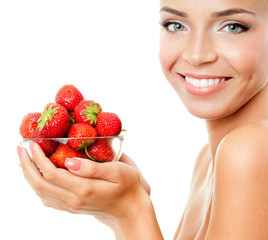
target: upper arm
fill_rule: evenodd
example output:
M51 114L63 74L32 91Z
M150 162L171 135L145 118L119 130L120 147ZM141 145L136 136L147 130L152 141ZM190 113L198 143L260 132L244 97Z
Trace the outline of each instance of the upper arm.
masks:
M268 239L268 129L261 126L249 125L235 131L227 136L222 142L218 148L215 161L215 171L214 188L210 221L206 237L206 240L223 239L242 240L256 239L261 240Z
M207 143L200 151L197 158L195 163L194 166L191 182L191 186L190 190L195 183L199 181L198 177L197 179L196 176L198 171L200 171L200 166L202 162L203 159L204 161L204 155L208 152L209 148L209 146ZM177 239L180 233L183 222L184 220L185 210L185 208L181 218L176 230L175 234L174 235L174 240Z
M180 232L181 228L184 218L184 212L186 211L184 211L178 226L174 235L174 238L172 239L176 240Z

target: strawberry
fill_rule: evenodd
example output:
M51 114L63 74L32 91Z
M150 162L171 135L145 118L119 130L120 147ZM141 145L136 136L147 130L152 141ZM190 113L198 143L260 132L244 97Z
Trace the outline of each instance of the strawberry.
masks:
M98 138L87 150L86 148L86 152L88 156L91 160L103 162L109 162L113 160L115 156L115 153L112 147L109 142L109 139L103 138Z
M71 85L65 85L61 88L60 88L56 94L55 99L56 103L57 103L63 106L69 111L74 111L74 109L78 103L80 103L84 98L82 94L75 86Z
M57 147L55 151L50 157L51 162L57 167L61 168L65 168L66 169L65 165L64 165L66 158L71 158L75 157L82 158L87 158L86 154L82 152L73 150L73 149L68 146L68 145L60 143Z
M72 139L68 141L68 145L75 150L84 149L86 148L94 142L94 137L97 137L97 132L94 127L91 126L85 123L74 123L76 124L72 125L68 133L68 138L87 138L83 140L81 139Z
M45 107L41 117L38 120L38 128L40 132L42 132L43 136L49 138L59 138L64 137L64 136L67 132L69 129L70 123L70 119L67 109L62 106L58 104L54 103L50 103L45 106Z
M20 133L23 138L29 138L33 131L37 129L38 124L37 120L41 117L41 113L37 112L33 113L30 113L23 117L22 121L21 122L21 126L20 124L19 131Z
M121 132L122 128L122 124L117 114L113 113L105 112L100 112L97 117L97 120L96 129L99 136L113 136L117 135Z
M38 140L34 140L34 142L38 143L41 148L44 152L47 157L48 157L54 152L56 148L58 143L56 141L52 140L42 140L40 139L44 138L42 134L37 130L36 130L31 134L30 138L41 138Z
M82 123L86 123L92 126L95 126L97 121L97 117L98 113L102 111L102 110L101 106L97 103L91 100L83 100L76 106L74 110L74 114L75 122Z

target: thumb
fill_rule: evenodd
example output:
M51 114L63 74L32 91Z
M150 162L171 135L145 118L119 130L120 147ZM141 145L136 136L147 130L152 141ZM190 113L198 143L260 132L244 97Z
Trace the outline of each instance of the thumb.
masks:
M102 163L94 162L94 161L81 158L67 158L65 161L65 167L72 173L78 176L89 178L99 179L108 180L106 181L112 180L112 174L113 170L111 170L115 167L112 162Z

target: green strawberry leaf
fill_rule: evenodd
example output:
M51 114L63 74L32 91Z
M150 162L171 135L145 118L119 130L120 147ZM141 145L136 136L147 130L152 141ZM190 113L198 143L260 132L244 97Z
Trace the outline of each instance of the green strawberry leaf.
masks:
M44 110L41 115L41 117L36 121L39 123L37 129L41 132L44 127L47 123L54 115L55 114L56 114L58 109L60 108L58 107L57 107L53 109L52 108L52 103L49 107L48 109L46 105L44 109Z
M90 120L91 125L94 121L96 124L97 120L97 116L101 109L101 107L96 104L93 104L93 102L90 102L90 106L87 106L85 103L84 106L86 109L86 111L84 111L81 113L87 116L85 120L83 121L88 121Z
M75 120L74 119L69 112L70 122L70 126L71 126L75 124Z
M77 150L86 149L90 146L90 145L94 143L95 140L94 139L90 139L92 140L82 141L83 142L79 144L79 149Z

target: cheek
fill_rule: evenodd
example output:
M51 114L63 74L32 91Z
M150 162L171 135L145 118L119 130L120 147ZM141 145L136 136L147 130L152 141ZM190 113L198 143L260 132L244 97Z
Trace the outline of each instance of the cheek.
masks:
M227 61L231 66L236 73L240 76L251 77L257 74L268 74L268 68L265 66L268 66L268 39L265 32L260 32L259 34L255 34L250 37L245 38L244 41L239 40L239 45L236 41L225 43L227 42L222 41L219 47L221 54Z
M173 85L171 76L172 74L172 69L174 65L177 61L179 57L180 54L178 49L177 42L171 39L168 38L170 37L165 36L165 33L162 33L160 40L159 55L159 59L163 72L165 75L168 81Z
M261 36L259 37L255 38L259 40L256 41L256 39L253 45L248 46L247 51L245 51L245 55L244 57L249 59L248 61L244 61L245 66L252 69L252 71L256 70L257 73L267 75L268 73L268 40L267 36ZM251 58L250 60L250 56L251 54Z
M171 60L172 62L170 55L170 48L168 46L168 41L165 40L164 37L161 36L160 39L159 56L159 60L162 68L164 72L164 73L168 71L171 67Z
M175 41L169 38L171 37L166 36L165 32L162 32L160 36L160 37L159 58L161 66L164 72L166 73L170 71L171 71L172 67L176 61L178 57L178 51L176 48L176 41Z

